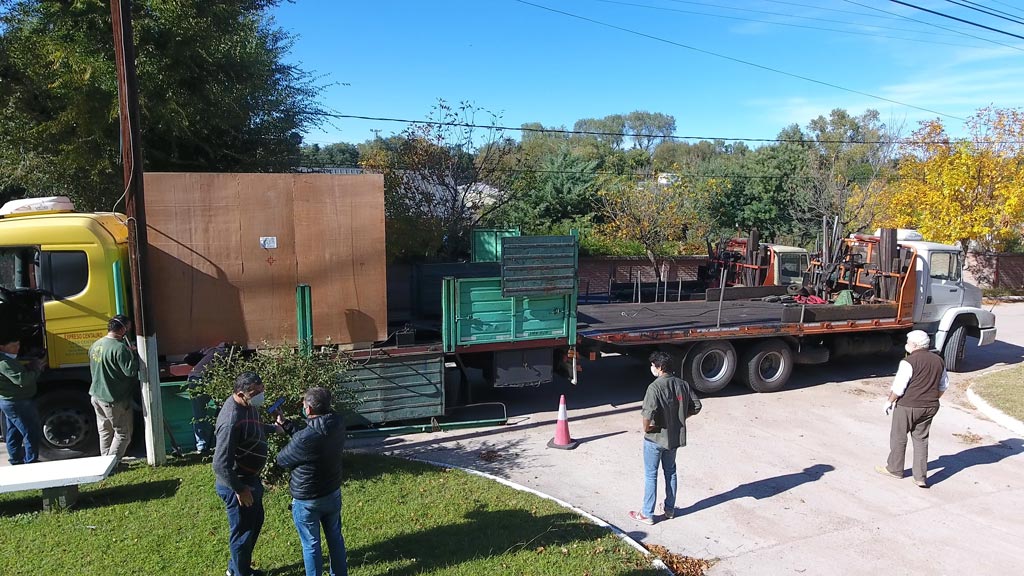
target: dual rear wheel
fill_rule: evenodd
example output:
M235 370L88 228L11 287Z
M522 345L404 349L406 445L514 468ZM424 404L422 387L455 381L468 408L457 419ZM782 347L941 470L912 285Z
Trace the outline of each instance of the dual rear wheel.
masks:
M713 394L722 390L734 377L756 392L774 392L783 388L792 374L794 363L792 349L783 341L776 338L754 341L740 356L731 342L725 340L701 342L692 348L682 366L681 375L701 394Z

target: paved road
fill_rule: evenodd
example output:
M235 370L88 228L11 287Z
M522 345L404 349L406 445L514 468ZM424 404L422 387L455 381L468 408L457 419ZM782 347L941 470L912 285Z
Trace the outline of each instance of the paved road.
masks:
M968 372L953 376L954 387L933 425L930 455L931 489L918 489L909 478L901 481L880 476L872 468L886 457L889 421L883 412L884 394L898 361L896 357L861 360L817 367L800 367L786 391L760 395L731 387L726 395L706 399L704 411L689 423L690 446L680 451L682 516L650 526L634 524L625 513L638 507L642 494L641 434L637 431L639 402L650 376L646 365L624 358L607 358L587 364L577 387L562 382L540 390L506 391L493 399L506 401L514 426L411 436L360 442L364 448L478 468L567 500L623 529L644 542L664 545L676 553L719 560L711 575L790 574L1012 574L1024 567L1024 441L980 415L960 399L968 381L979 373L1024 360L1024 304L998 306L999 342L985 348L968 349ZM553 434L558 397L562 392L568 396L571 435L582 442L576 451L558 451L544 447Z

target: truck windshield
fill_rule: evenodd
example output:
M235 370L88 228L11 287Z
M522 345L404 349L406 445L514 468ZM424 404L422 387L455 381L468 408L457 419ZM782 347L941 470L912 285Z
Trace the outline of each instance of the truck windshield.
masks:
M802 281L802 275L807 266L807 262L808 258L806 254L794 253L785 253L780 255L779 263L780 265L780 275L783 283L790 283Z

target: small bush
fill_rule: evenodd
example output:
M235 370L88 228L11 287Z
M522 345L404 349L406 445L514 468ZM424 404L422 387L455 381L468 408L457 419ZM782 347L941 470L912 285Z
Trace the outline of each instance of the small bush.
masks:
M322 387L331 391L335 411L342 413L351 411L358 405L354 392L341 386L348 368L348 362L333 347L318 347L307 355L290 346L268 346L254 351L230 350L207 366L196 392L209 395L219 405L233 393L235 380L242 372L251 371L257 373L264 383L267 407L278 399L285 399L280 411L286 418L301 420L302 395L311 387ZM263 477L269 483L277 483L285 477L285 472L273 464L278 452L288 441L288 436L274 433L268 437L268 466L264 468ZM270 416L266 415L266 421L271 422Z

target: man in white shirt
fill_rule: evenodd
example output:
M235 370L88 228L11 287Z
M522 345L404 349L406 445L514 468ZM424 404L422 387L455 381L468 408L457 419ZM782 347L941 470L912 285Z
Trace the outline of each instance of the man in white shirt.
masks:
M913 440L914 454L912 469L915 485L927 489L928 442L931 424L940 407L939 399L948 387L948 377L942 357L930 351L930 336L923 331L916 329L907 335L906 350L909 354L900 364L887 401L886 414L893 413L890 436L890 452L886 466L876 466L876 472L903 479L908 432Z

